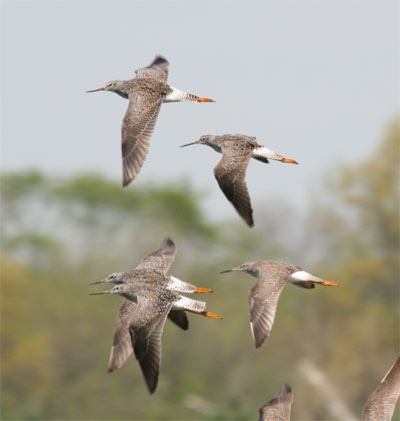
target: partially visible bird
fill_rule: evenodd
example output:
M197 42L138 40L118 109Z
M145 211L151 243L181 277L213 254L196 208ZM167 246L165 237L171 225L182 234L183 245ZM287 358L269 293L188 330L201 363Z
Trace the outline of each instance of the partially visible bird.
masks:
M276 396L264 405L259 409L259 421L290 421L290 417L291 407L293 400L293 395L291 387L287 385L285 385Z
M279 297L286 283L291 283L306 289L314 288L316 284L327 286L338 286L337 282L326 281L300 269L302 268L284 262L270 260L246 262L239 266L220 273L225 273L233 271L240 271L245 272L257 278L257 281L250 291L249 296L250 324L251 332L257 348L261 346L268 337L272 328L276 312Z
M208 98L202 98L192 94L178 90L167 83L169 62L161 56L157 56L149 66L136 70L136 77L127 81L117 80L108 82L104 87L86 92L109 91L114 92L130 101L122 123L122 152L123 186L127 186L138 174L146 158L150 144L150 140L162 103L167 102L193 101L198 102L215 102Z
M363 421L390 421L392 418L396 403L400 395L400 356L384 377L381 382L370 396L365 405L363 412Z
M250 227L254 226L253 212L245 179L246 172L250 159L253 158L265 163L269 163L269 159L276 160L285 163L298 164L295 160L287 158L281 154L268 149L258 143L255 137L239 134L228 134L220 136L212 135L202 135L199 140L180 146L184 147L196 144L202 144L207 145L223 155L221 160L214 169L214 174L221 189L227 198L232 204L239 214Z
M116 324L108 371L111 372L121 367L134 350L150 393L154 392L156 388L161 361L161 337L165 321L167 316L175 323L185 331L188 327L188 322L185 311L198 313L204 316L218 319L222 317L206 310L206 302L191 299L181 295L176 292L213 292L209 289L199 288L166 274L175 256L176 248L172 240L166 238L162 244L160 249L143 259L136 268L128 272L113 273L103 280L92 283L95 284L103 282L118 284L110 290L91 294L91 295L108 294L119 294L125 298L117 316Z

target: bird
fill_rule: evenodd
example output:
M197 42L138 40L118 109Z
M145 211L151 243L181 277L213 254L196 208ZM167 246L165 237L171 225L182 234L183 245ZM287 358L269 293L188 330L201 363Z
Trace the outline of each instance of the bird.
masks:
M400 394L400 356L387 373L366 402L363 412L362 421L388 421L392 419L395 406Z
M169 62L163 56L156 56L151 65L135 70L136 77L129 80L114 80L107 83L104 87L87 91L87 93L102 91L113 92L130 101L122 123L122 152L123 186L127 186L139 173L148 153L151 138L162 103L169 102L193 101L198 102L216 102L211 99L202 97L176 89L167 83Z
M290 421L290 417L291 407L293 400L293 395L291 387L288 385L284 385L284 386L275 397L268 402L259 409L259 421Z
M220 272L225 273L235 271L245 272L257 278L257 281L251 289L249 293L250 328L256 348L260 347L270 334L273 324L276 312L279 297L284 287L288 282L301 287L309 289L314 288L316 284L327 286L338 286L337 282L326 281L311 274L303 270L298 266L283 262L271 260L246 262L237 267Z
M241 134L227 134L223 135L203 135L196 141L180 146L185 147L196 144L202 144L207 145L223 155L221 160L214 169L214 174L219 186L226 197L232 204L238 213L249 227L254 227L253 212L245 179L246 172L250 159L253 158L264 163L269 163L269 159L276 160L285 163L299 164L295 160L288 158L281 154L268 149L262 145L258 144L256 137L249 136Z
M170 276L167 273L175 255L176 249L175 245L171 239L166 238L159 249L143 259L136 268L128 272L118 272L111 274L106 278L92 284L97 284L102 282L116 284L112 289L105 291L92 293L89 295L110 294L117 294L125 297L117 316L111 352L109 361L108 372L112 372L122 366L130 355L134 352L142 371L148 389L151 394L156 390L161 361L161 336L167 315L176 324L185 330L189 327L185 311L197 313L207 317L222 319L220 315L206 311L206 305L204 301L194 300L180 294L177 292L200 292L211 293L210 289L200 288Z

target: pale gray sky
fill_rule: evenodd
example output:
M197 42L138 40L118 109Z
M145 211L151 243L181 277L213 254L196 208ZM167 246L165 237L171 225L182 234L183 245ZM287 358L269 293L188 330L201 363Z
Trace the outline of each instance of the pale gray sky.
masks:
M96 2L2 2L2 170L13 170L34 167L59 175L88 171L98 171L119 181L121 177L120 126L128 102L112 93L85 94L86 90L103 86L108 80L132 78L135 69L149 64L157 53L164 55L170 62L169 82L177 88L215 99L217 104L180 103L163 105L152 139L150 152L139 176L128 189L160 179L164 181L186 178L210 194L209 202L217 212L226 212L231 218L236 213L219 190L211 170L221 157L205 145L179 149L179 145L193 141L203 134L242 133L257 136L259 142L300 162L299 166L271 162L268 166L255 161L250 164L247 179L250 193L254 203L281 192L289 202L304 204L311 186L340 163L358 162L370 154L389 120L399 111L399 76L398 1L293 1L235 2L151 2Z

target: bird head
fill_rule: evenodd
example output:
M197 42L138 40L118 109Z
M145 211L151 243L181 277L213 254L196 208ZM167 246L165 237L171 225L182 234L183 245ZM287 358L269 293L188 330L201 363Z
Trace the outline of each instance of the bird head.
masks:
M97 89L86 91L88 93L96 92L101 91L109 91L114 92L125 98L128 98L128 92L127 87L124 81L118 80L115 80L108 82L105 86Z
M213 135L202 135L197 141L182 145L180 146L184 147L196 144L204 144L209 146L216 150L216 151L221 152L221 148L218 144L217 140L219 136Z
M231 269L220 272L221 273L225 273L235 271L244 272L248 273L253 276L256 277L258 276L259 272L258 262L244 262L244 263L237 267L235 267Z
M125 297L134 301L136 301L135 298L134 294L132 294L131 289L131 285L127 284L119 284L115 286L112 289L104 291L91 293L88 295L95 295L112 294L116 294L121 295Z
M96 281L91 283L91 285L102 283L114 283L116 284L125 283L126 281L125 277L126 273L127 272L119 272L108 275L108 277L102 280Z

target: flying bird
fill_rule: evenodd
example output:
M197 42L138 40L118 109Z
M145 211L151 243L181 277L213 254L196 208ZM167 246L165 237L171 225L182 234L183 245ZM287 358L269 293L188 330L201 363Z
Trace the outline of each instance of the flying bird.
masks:
M122 123L122 154L123 186L127 186L138 174L146 158L149 148L150 140L162 103L187 101L202 102L215 102L208 98L202 98L190 93L181 91L167 84L169 62L164 58L158 55L149 66L136 70L136 77L127 81L117 80L108 82L104 87L88 91L88 93L100 91L111 91L129 100L129 104Z
M247 187L245 180L246 171L251 157L264 163L269 163L269 159L276 160L285 163L298 164L295 160L287 158L281 154L268 149L258 143L255 137L239 134L227 134L222 136L212 135L202 135L199 140L180 146L184 147L196 144L202 144L207 145L223 155L221 160L214 169L214 174L219 186L226 197L232 204L239 214L250 227L254 226L253 212Z
M259 409L259 421L290 421L290 417L291 407L293 400L293 395L291 387L287 385L285 385L276 396L264 405Z
M127 272L120 272L111 274L105 279L92 283L97 284L102 282L116 284L111 290L91 294L91 295L108 294L118 294L125 298L118 313L109 363L108 371L111 372L122 366L130 355L134 352L142 371L147 386L150 393L154 392L157 386L161 360L161 338L164 325L167 317L185 331L188 327L188 322L185 311L197 313L207 317L222 319L218 314L206 311L206 303L180 295L178 292L195 293L211 293L211 289L199 288L167 274L176 252L175 244L168 237L162 244L160 249L143 259L135 269Z
M239 266L220 273L225 273L233 271L238 271L245 272L257 278L257 281L251 289L249 293L250 326L252 335L257 349L268 337L272 328L276 312L279 297L286 283L290 283L307 289L314 288L316 284L327 286L338 286L337 282L326 281L302 270L301 268L288 263L270 260L263 261L246 262Z
M366 402L363 412L363 421L390 421L392 418L396 403L400 394L400 357L399 357Z

